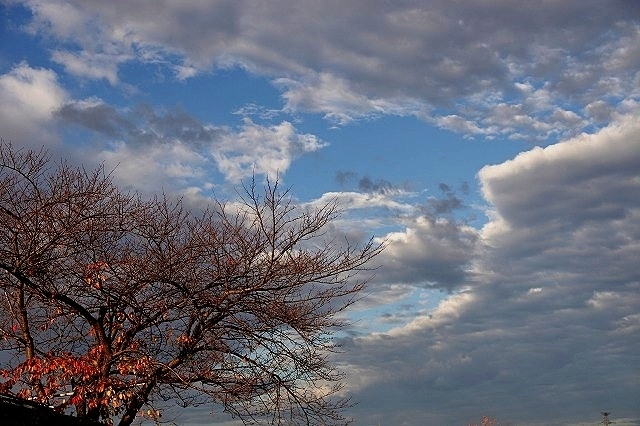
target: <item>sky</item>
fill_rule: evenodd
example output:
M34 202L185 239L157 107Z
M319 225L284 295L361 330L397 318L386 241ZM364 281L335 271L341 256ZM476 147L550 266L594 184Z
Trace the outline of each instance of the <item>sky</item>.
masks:
M334 361L346 375L346 391L357 404L347 412L357 426L394 425L466 425L488 415L510 425L597 425L604 410L617 425L640 425L640 84L640 1L628 0L468 1L298 0L137 0L0 0L0 137L20 148L46 149L55 157L88 167L105 164L121 187L148 193L163 191L184 197L185 202L200 205L213 198L228 199L246 179L278 179L301 205L316 205L335 198L344 210L334 229L363 240L371 236L388 243L361 302L348 313L353 323L339 338L344 350ZM233 424L202 407L174 414L180 424Z

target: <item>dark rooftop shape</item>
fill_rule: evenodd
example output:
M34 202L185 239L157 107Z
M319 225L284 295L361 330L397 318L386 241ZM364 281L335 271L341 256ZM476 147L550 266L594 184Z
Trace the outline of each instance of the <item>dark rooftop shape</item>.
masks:
M0 425L5 426L68 426L105 426L101 423L86 421L78 418L58 413L45 405L26 400L7 394L0 393Z

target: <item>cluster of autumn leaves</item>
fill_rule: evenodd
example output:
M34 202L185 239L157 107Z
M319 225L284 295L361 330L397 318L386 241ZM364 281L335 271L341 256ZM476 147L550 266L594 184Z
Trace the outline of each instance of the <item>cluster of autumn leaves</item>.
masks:
M105 262L100 261L87 265L86 270L84 277L85 282L89 285L94 287L95 289L100 290L103 284L107 278L105 272L108 265Z
M10 368L0 368L0 393L15 393L16 397L49 405L59 412L64 412L71 407L82 407L82 410L99 412L101 417L106 424L112 424L114 418L121 414L137 391L137 387L145 383L140 379L150 376L154 366L154 360L146 356L140 356L140 342L133 341L127 344L127 350L132 356L120 356L110 362L109 367L111 371L108 375L103 374L106 346L98 344L87 349L81 356L70 352L49 352L30 357ZM99 262L87 266L87 273L84 278L86 284L98 289L107 279L104 271L107 263ZM137 416L158 420L161 416L160 410L151 407L145 410L138 411ZM167 337L172 338L177 346L189 344L189 336L168 331ZM40 331L46 331L47 326L55 323L56 317L64 315L61 310L57 309L54 316L39 327ZM111 343L116 347L122 343L122 333ZM12 326L12 330L15 334L20 331L20 326L15 322ZM94 336L94 329L89 329L88 336Z
M0 385L0 392L9 393L14 386L20 382L38 383L41 388L37 390L23 386L15 395L19 398L46 403L56 401L54 408L59 411L64 411L67 407L85 404L87 409L98 409L102 411L107 411L110 417L119 414L122 410L126 401L130 398L136 384L134 379L125 382L122 378L126 375L148 367L141 359L136 359L129 362L121 362L115 367L122 376L96 381L96 377L100 377L100 366L98 361L101 356L101 348L97 346L88 350L85 355L77 356L71 353L54 355L49 354L28 359L11 369L0 369L0 377L4 380ZM159 418L160 410L148 410L139 415L155 418Z
M498 424L496 419L495 418L491 418L487 416L483 416L480 424L475 424L470 423L469 426L497 426Z

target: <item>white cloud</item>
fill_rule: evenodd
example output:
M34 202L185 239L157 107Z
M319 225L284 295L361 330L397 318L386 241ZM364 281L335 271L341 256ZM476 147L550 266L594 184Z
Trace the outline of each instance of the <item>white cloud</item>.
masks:
M278 86L284 88L282 96L286 100L284 109L291 112L300 111L305 111L324 114L326 118L341 124L346 124L357 119L387 115L404 115L415 114L421 108L418 102L407 97L403 99L370 98L353 90L347 80L328 73L321 73L317 75L312 74L312 78L307 77L302 81L286 78L277 78L274 83Z
M146 147L143 155L139 155L135 147L129 146L123 142L116 143L111 147L96 154L96 159L103 162L110 167L116 167L117 173L113 175L121 185L150 193L156 192L160 187L168 191L183 191L188 188L191 193L195 189L188 186L196 179L201 187L206 185L206 175L207 159L184 143L177 141L172 144L155 143Z
M118 81L117 71L118 69L118 61L114 59L113 55L99 55L95 54L89 55L85 52L76 53L65 51L54 51L51 58L56 62L64 66L67 72L75 75L92 79L105 79L114 86Z
M376 283L365 290L365 295L358 301L353 309L359 311L374 308L378 308L381 306L386 306L405 300L414 292L414 289L409 286L402 284L398 284ZM366 327L370 324L355 324L357 325Z
M471 136L484 134L488 133L486 130L480 127L474 122L463 118L457 115L449 115L445 116L437 117L433 120L438 126L457 132L465 134Z
M67 93L58 85L56 73L51 70L30 67L27 63L22 63L0 77L0 86L3 102L3 115L10 115L15 119L25 116L38 122L49 121L53 113L65 99Z
M157 111L151 107L142 105L132 111L117 109L96 98L68 101L56 110L56 117L70 124L75 124L101 135L92 148L112 167L117 165L123 181L134 186L137 181L146 189L155 182L175 189L195 185L194 179L211 179L211 173L205 174L200 168L214 166L228 182L235 184L254 175L264 175L273 178L286 172L295 158L321 149L328 144L313 134L299 132L288 120L275 125L260 125L245 117L238 128L218 126L202 122L179 108L166 111ZM166 173L165 179L160 179L159 173Z
M195 67L187 65L177 65L176 67L175 65L176 77L180 80L185 80L189 78L193 77L198 74L198 70Z
M62 2L54 2L31 1L27 3L34 13L34 21L30 28L31 31L35 33L45 27L57 37L68 38L75 36L79 36L91 20L87 18L87 9L79 8L77 4Z
M415 211L415 207L411 204L401 202L394 199L393 194L373 193L367 193L346 191L344 192L329 192L325 193L319 198L307 204L310 205L322 205L334 202L344 211L362 209L367 209L384 208L394 211L407 213Z
M46 130L53 117L53 113L63 104L68 96L66 92L59 84L55 72L48 69L30 67L27 63L20 63L7 73L0 76L0 125L2 132L2 137L7 140L14 140L21 145L38 147L53 141L56 137L49 135Z
M454 294L441 301L435 309L427 314L418 316L406 324L391 330L385 334L392 337L397 336L410 336L414 333L427 329L449 325L453 323L464 313L468 306L474 302L474 294L467 291L463 291ZM436 343L437 346L441 346L445 342Z
M219 170L224 174L227 180L237 182L254 174L263 174L273 178L287 171L294 157L321 149L326 144L313 135L309 134L298 134L291 123L284 121L280 124L266 127L256 124L246 117L240 131L236 133L230 132L222 136L212 148L211 154L215 160Z

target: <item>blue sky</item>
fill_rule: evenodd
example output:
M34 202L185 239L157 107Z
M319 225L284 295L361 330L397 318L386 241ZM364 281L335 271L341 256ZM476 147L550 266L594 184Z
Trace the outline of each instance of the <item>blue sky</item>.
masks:
M53 154L90 167L102 163L114 168L118 184L144 192L164 191L182 195L189 204L200 205L213 197L228 198L244 178L278 176L299 203L312 204L335 197L345 211L335 229L361 239L373 235L389 243L363 301L348 314L355 322L342 339L345 350L335 361L347 375L347 390L358 404L349 413L358 425L463 425L489 414L506 423L522 425L597 424L600 410L610 410L618 425L640 423L640 169L640 1L364 1L153 1L0 0L0 136L21 148L47 148ZM178 423L209 423L206 408L179 414Z

